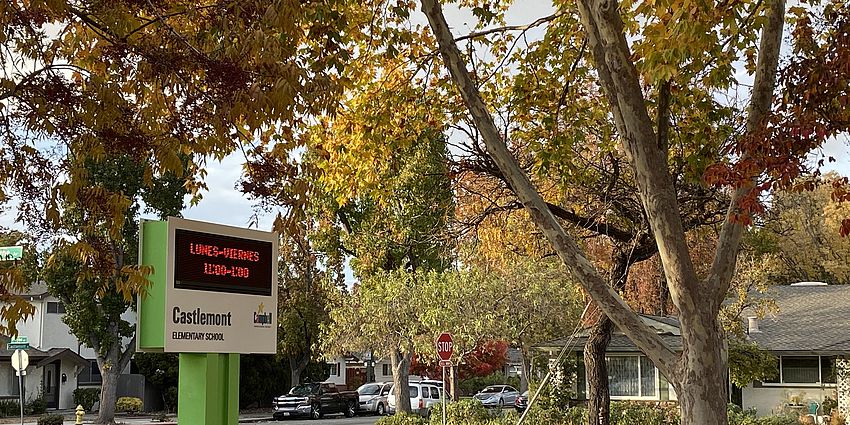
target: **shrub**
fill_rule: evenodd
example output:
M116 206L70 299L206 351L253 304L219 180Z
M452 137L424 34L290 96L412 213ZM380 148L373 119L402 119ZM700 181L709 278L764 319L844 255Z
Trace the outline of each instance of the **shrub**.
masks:
M823 414L827 415L831 415L833 411L833 409L837 408L837 400L835 400L830 397L825 397L821 405L821 407Z
M100 388L78 388L73 391L73 399L74 405L81 405L86 412L90 412L93 408L94 404L99 401L100 392Z
M167 412L177 413L178 405L178 387L168 387L163 393L164 408L165 408Z
M645 403L627 402L611 402L611 422L620 425L668 425L666 413L663 409Z
M0 400L0 417L15 416L19 415L20 411L20 406L18 402L14 400L10 400Z
M136 413L141 411L143 404L141 398L131 397L119 397L116 403L116 410L124 412L132 413Z
M62 425L64 421L64 416L57 414L47 414L39 417L37 421L37 425Z
M758 425L760 420L756 418L756 413L754 409L743 410L738 406L730 403L727 408L728 425Z
M391 416L384 417L377 421L375 425L427 425L428 423L425 419L418 415L406 413L398 413Z
M472 424L484 423L490 419L490 415L481 403L474 399L463 399L456 402L447 403L446 412L447 423L451 424L458 423L464 423L461 421L466 421ZM438 425L442 423L442 404L438 404L433 406L431 413L430 420L431 425Z
M24 409L25 413L31 415L36 415L45 414L47 407L46 402L40 394L39 396L27 402Z
M782 414L784 415L779 415L767 417L759 418L757 424L760 425L799 425L800 423L798 415L788 414Z
M524 423L531 424L562 425L583 425L586 423L587 411L584 407L578 406L567 408L559 408L539 406L536 405L531 407L526 416Z

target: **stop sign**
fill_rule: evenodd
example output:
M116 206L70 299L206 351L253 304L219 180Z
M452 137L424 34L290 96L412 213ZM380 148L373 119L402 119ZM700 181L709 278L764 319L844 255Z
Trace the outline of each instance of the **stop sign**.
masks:
M436 341L436 346L438 357L442 360L448 361L451 357L453 353L453 340L451 334L445 333L440 334Z

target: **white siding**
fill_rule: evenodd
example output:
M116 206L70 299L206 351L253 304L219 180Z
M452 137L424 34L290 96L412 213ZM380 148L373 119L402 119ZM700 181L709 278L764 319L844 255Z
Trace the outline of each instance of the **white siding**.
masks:
M836 399L836 390L834 385L830 386L792 386L788 385L776 386L764 386L757 388L750 385L742 389L742 404L743 409L755 408L758 416L767 416L772 414L781 412L785 404L789 400L795 396L799 396L804 405L811 400L821 403L825 397L829 397L834 400Z
M346 385L345 360L341 358L338 358L331 361L326 362L331 365L331 374L326 381L338 385L342 386Z
M390 360L382 360L376 362L375 369L375 382L392 382L393 378L392 373L392 369ZM385 368L387 373L385 375Z

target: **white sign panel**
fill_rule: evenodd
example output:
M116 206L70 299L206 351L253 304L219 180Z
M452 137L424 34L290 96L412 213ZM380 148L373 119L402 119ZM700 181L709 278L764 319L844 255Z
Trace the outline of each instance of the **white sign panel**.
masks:
M278 239L276 233L259 231L175 218L168 218L168 249L166 277L164 352L228 353L277 353L277 275Z
M29 363L28 355L25 351L21 350L15 350L11 357L11 362L13 367L16 371L20 371L24 370L28 367Z

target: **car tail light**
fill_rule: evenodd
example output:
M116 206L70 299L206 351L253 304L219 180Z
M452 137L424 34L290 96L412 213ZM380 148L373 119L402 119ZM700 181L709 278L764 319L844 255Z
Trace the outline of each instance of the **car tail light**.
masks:
M423 409L424 407L424 399L420 399L419 402L419 406L418 404L419 409Z

